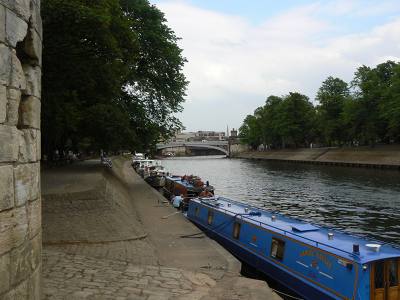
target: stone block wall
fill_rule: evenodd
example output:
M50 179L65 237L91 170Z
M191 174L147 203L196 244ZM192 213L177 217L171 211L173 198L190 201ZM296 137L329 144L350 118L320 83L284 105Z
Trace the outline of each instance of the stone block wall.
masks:
M247 145L237 144L231 144L230 147L230 153L231 157L234 157L241 154L242 153L249 151L249 147Z
M40 0L0 0L0 299L40 299L41 269L41 209L40 186L40 111L41 77L42 27L40 16Z

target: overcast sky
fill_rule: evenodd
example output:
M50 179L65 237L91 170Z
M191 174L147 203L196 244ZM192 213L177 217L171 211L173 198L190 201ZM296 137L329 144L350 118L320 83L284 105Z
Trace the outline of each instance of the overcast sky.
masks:
M184 71L190 82L183 113L178 115L187 131L208 130L216 130L225 131L227 125L231 128L238 128L247 114L251 114L259 106L263 105L267 96L272 95L282 96L294 91L304 93L313 101L321 82L331 75L350 82L356 68L364 64L374 66L389 59L400 61L400 1L347 0L319 1L297 0L152 0L165 14L169 25L181 39L180 44L188 61Z

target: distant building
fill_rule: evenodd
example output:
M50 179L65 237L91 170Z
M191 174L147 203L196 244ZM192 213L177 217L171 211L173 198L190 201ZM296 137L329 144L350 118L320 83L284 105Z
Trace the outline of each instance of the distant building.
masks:
M180 143L188 142L215 141L221 141L226 140L226 136L225 132L211 131L199 131L195 132L181 132L177 133L174 137L171 138L169 142Z
M233 128L230 133L229 140L231 144L238 144L240 142L239 139L238 135L238 131Z
M193 141L196 135L196 133L192 132L179 132L173 137L172 137L170 141L173 142L179 143L182 142L188 142Z
M226 140L226 136L225 132L209 131L198 131L196 134L195 140L198 141L206 140L209 141L217 141Z

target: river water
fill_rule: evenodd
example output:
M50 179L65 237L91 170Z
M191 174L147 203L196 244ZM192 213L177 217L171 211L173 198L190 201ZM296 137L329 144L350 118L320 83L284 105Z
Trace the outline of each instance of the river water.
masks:
M400 244L400 171L395 171L329 166L324 166L268 161L256 161L241 159L229 159L219 156L203 156L201 157L176 157L163 160L163 164L169 172L177 175L192 174L200 176L204 181L209 180L210 184L214 186L216 194L252 204L312 223L330 227L344 231Z

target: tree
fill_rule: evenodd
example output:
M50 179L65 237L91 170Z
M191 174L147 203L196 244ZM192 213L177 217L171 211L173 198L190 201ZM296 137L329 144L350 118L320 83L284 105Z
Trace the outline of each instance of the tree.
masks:
M257 147L262 143L271 147L282 147L291 146L296 147L303 146L307 146L312 142L315 135L314 131L315 119L315 110L313 106L309 101L308 97L299 93L292 93L282 98L275 96L271 96L267 98L265 105L256 109L253 115L248 115L245 119L240 129L240 136L243 142L249 144L253 149Z
M353 129L357 139L362 143L366 143L373 145L378 141L387 141L387 120L385 120L385 112L388 108L386 104L392 100L384 98L392 84L392 80L396 63L389 61L379 65L375 69L365 66L358 68L352 84L355 89L354 96L354 101L358 102L357 105L352 105L354 122Z
M42 121L43 137L43 152L49 154L55 149L63 150L67 147L77 148L83 145L86 150L132 148L145 149L155 144L161 136L167 136L182 126L173 114L181 109L187 83L182 71L185 61L177 44L177 37L165 24L166 20L159 10L144 0L137 1L101 0L97 1L81 0L45 0L42 6L42 14L44 26L43 79L43 114Z
M323 83L317 93L316 100L320 103L317 108L319 125L323 139L328 145L337 144L342 144L346 139L344 122L342 118L345 102L349 97L349 88L346 82L338 78L328 77Z
M243 122L242 126L239 129L239 136L241 139L242 143L249 145L252 149L256 149L261 143L261 133L260 129L259 124L256 117L252 115L247 115L247 116Z
M134 106L129 111L133 112L132 121L137 127L140 123L148 124L148 132L142 127L142 135L147 136L157 130L162 137L166 138L182 128L182 123L172 115L182 110L181 104L184 100L186 87L188 83L182 71L186 60L182 55L182 50L177 46L178 39L173 31L165 24L166 20L162 12L146 0L121 0L121 6L126 16L129 20L133 31L138 33L139 48L137 61L129 66L130 72L126 80L126 89L124 89L124 100L127 107ZM141 114L136 113L139 108Z
M278 115L279 117L277 128L282 141L282 147L288 145L296 147L303 146L308 147L309 143L313 140L313 129L315 122L315 110L308 97L296 92L294 93L289 93L283 100L280 106Z
M290 146L294 147L307 146L312 142L322 142L328 145L341 145L346 142L359 145L368 144L373 145L377 142L391 143L400 141L400 63L388 61L373 68L365 66L358 68L350 88L347 83L338 78L328 77L322 84L316 96L319 105L315 108L310 102L307 96L297 93L290 93L285 97L268 96L264 106L258 107L253 114L247 116L241 128L241 136L243 141L255 146L263 143L273 148Z
M386 127L385 130L385 137L388 143L390 141L400 141L400 63L396 63L392 61L388 61L385 63L378 65L376 69L381 82L379 88L381 89L382 99L379 105L380 116Z
M261 124L261 129L262 131L264 144L268 145L270 147L275 148L281 146L281 137L278 129L279 127L279 112L280 106L282 102L282 98L275 96L269 96L267 99L262 111L262 120L260 120Z

